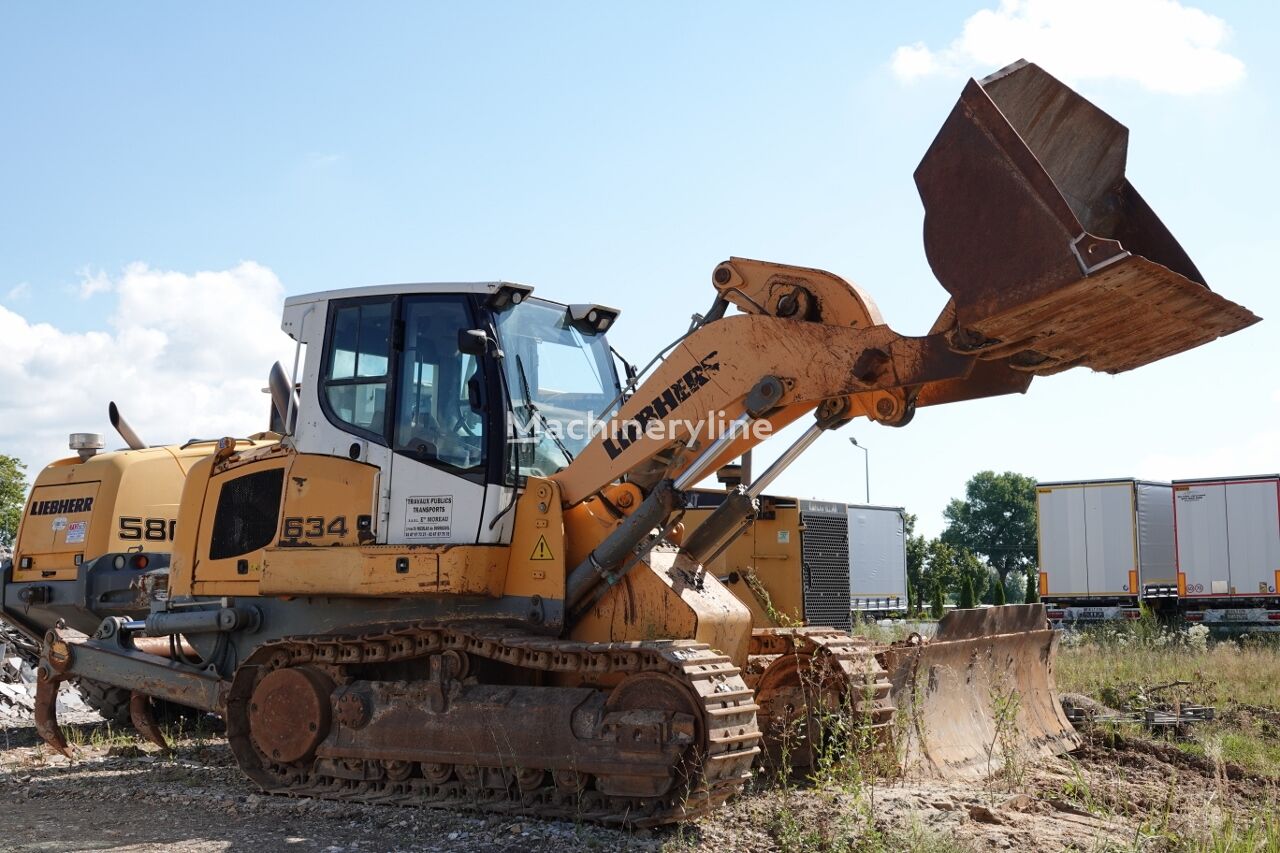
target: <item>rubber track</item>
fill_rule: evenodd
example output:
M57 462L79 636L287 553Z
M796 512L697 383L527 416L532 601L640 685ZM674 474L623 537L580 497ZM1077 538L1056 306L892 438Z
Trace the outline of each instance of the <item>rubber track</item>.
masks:
M228 738L241 769L268 792L359 802L479 810L645 827L688 819L712 811L744 786L761 745L754 696L729 658L693 640L616 643L582 643L552 639L521 631L485 626L417 624L368 635L294 637L262 646L236 671L228 703ZM545 672L582 673L589 677L659 671L684 681L703 704L703 748L697 751L688 772L692 779L661 799L610 797L593 790L565 790L549 782L529 792L466 786L456 777L441 785L417 777L402 781L358 781L322 776L309 769L271 764L251 743L247 719L248 698L259 677L278 667L311 664L346 666L409 660L452 649L512 665Z

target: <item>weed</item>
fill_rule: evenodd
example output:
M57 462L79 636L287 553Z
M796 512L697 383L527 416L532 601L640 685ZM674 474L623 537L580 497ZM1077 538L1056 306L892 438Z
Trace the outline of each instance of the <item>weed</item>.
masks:
M1021 695L1015 688L993 681L990 690L991 714L994 730L991 742L985 745L987 760L987 778L993 781L998 778L1005 781L1008 791L1022 784L1026 766L1020 752L1019 713L1021 706ZM998 752L1001 762L993 774L992 761Z
M1280 853L1280 815L1273 807L1247 820L1229 813L1206 835L1186 847L1199 853Z

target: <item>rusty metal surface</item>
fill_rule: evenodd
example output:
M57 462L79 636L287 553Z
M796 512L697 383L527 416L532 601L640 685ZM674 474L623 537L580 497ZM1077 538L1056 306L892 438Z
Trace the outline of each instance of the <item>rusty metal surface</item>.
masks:
M1124 177L1128 132L1122 125L1031 63L1018 63L979 82L971 80L915 173L925 211L925 247L932 269L955 301L954 347L984 358L1009 359L1011 366L1046 375L1079 364L1110 373L1128 370L1199 345L1258 321L1250 311L1212 293L1182 248Z
M143 693L133 692L130 697L129 709L130 719L135 729L149 741L168 752L170 748L152 713L151 699Z
M55 671L120 687L202 710L220 713L226 684L218 675L201 668L139 651L133 647L130 636L120 630L121 618L106 619L98 634L91 638L69 630L52 630L46 637L41 659Z
M898 710L904 773L946 777L981 778L1031 759L1061 754L1080 744L1057 699L1053 670L1059 635L1047 627L1043 604L1034 604L956 611L943 618L936 639L912 645L894 645L880 654L893 686L893 698Z
M64 736L57 719L57 695L63 676L54 673L43 663L38 669L36 692L34 699L34 716L37 733L51 748L69 758L75 757Z
M292 763L311 757L330 730L331 710L330 696L335 686L327 674L312 667L278 668L269 673L256 685L250 701L249 718L255 747L265 755L282 763Z
M1007 357L1028 350L1048 356L1049 362L1027 365L1029 373L1050 374L1078 365L1111 373L1126 371L1203 344L1256 323L1259 319L1246 309L1144 257L1130 256L1088 277L1079 279L1036 301L972 322L969 328L1003 343L978 350L980 358Z
M689 818L715 807L741 788L759 751L753 696L729 659L701 644L688 642L582 643L554 640L520 631L423 623L356 637L294 638L265 645L239 668L230 690L226 714L229 741L242 770L269 791L362 801L494 810L635 825L654 825Z
M137 651L150 655L167 658L171 657L171 647L169 637L155 637L133 636L131 640L133 646ZM185 658L190 661L200 659L197 650L184 638L180 638L181 650Z
M824 746L831 748L872 748L888 741L894 713L889 681L870 644L833 628L761 628L753 630L746 679L756 693L759 721L765 744L765 759L773 766L801 770L813 767ZM857 743L830 744L830 738L853 738Z

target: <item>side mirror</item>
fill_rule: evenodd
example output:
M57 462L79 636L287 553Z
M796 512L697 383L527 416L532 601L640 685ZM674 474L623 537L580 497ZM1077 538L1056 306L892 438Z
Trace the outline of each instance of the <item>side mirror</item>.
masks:
M485 330L481 329L463 329L458 332L457 348L459 352L467 355L482 356L490 352L493 343Z

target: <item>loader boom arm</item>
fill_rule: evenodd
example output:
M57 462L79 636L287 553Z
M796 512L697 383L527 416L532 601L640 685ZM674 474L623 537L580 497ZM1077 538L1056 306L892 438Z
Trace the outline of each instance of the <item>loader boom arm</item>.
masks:
M635 392L567 468L555 476L568 503L574 504L668 452L675 454L663 475L676 476L686 468L694 453L719 436L743 413L754 408L763 427L748 429L722 453L717 464L735 458L787 424L822 406L821 418L834 427L860 415L889 424L908 421L922 389L942 383L965 385L978 359L951 351L943 333L908 338L883 325L838 325L749 313L711 321L692 332ZM801 268L732 259L716 269L733 269L740 264L787 279L794 288L812 294L824 283L828 296L836 296L831 280L848 288L843 295L853 299L855 291L841 280L824 273L825 281L810 282ZM1006 384L978 383L969 388L973 397L1024 390L1030 376L1009 370ZM776 397L763 399L764 412L750 397L776 388Z

